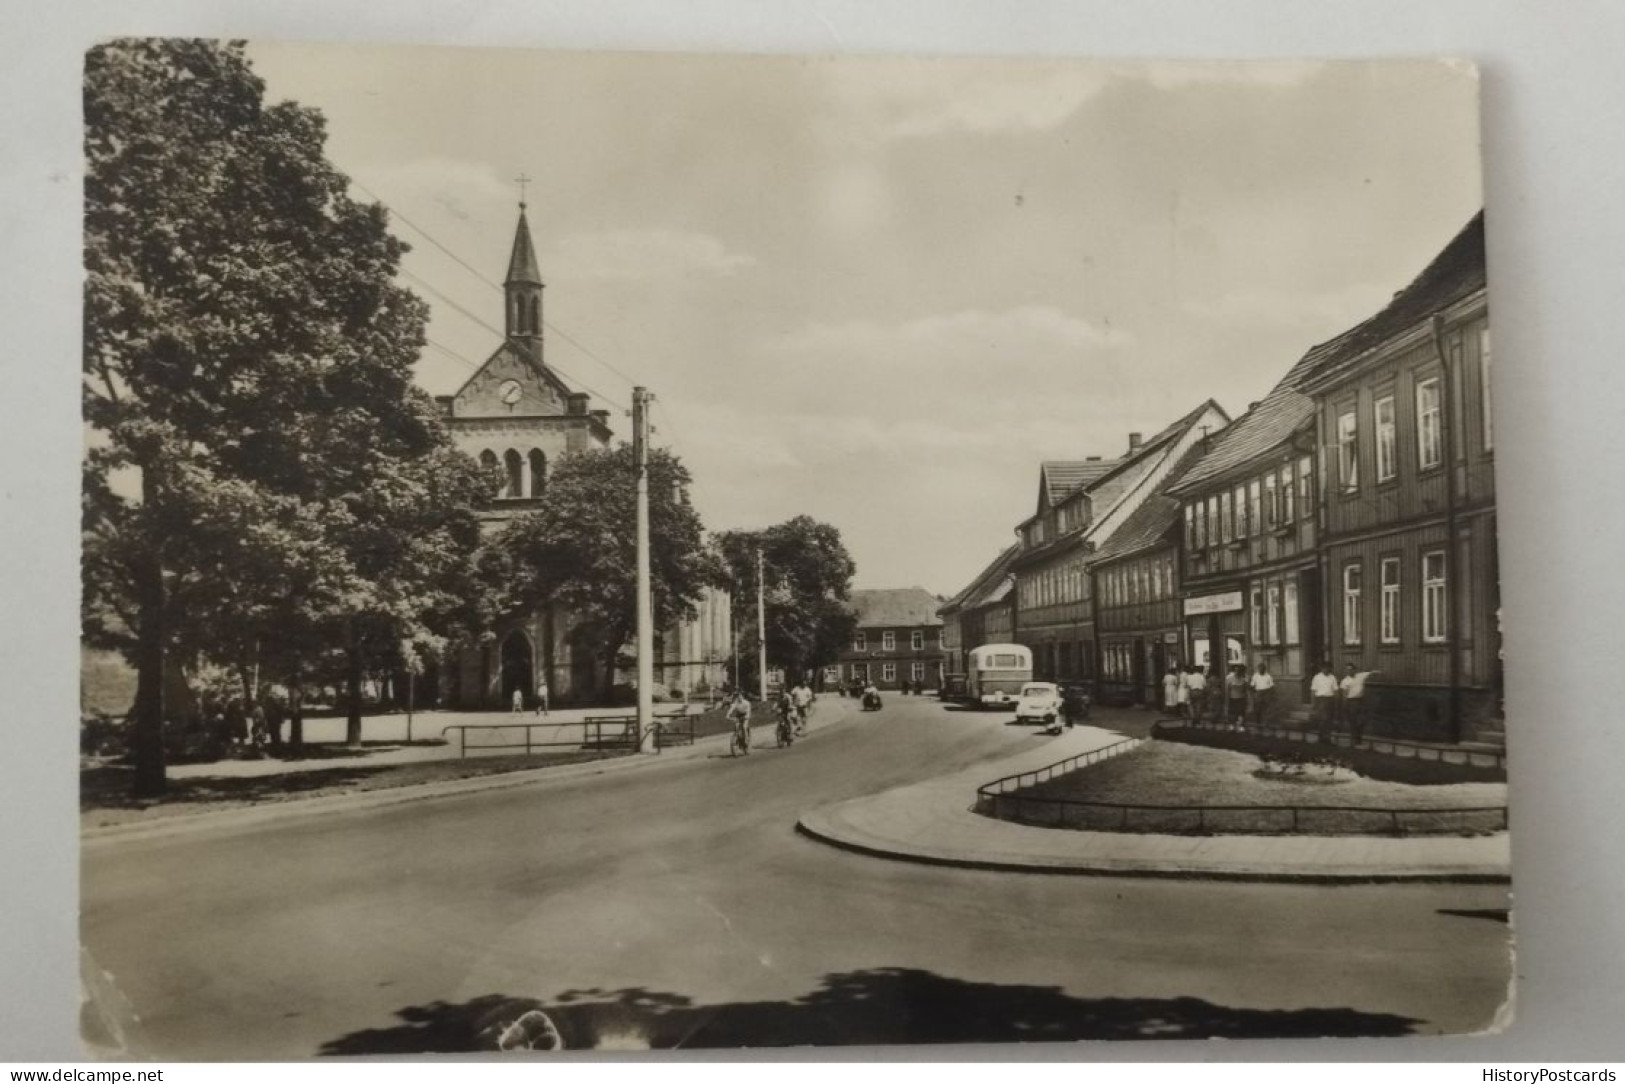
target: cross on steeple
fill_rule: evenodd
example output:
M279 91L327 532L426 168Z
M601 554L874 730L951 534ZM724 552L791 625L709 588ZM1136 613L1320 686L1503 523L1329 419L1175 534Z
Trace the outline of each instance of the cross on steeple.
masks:
M520 208L525 209L527 205L526 202L526 186L533 180L522 172L515 180L519 184L521 191Z

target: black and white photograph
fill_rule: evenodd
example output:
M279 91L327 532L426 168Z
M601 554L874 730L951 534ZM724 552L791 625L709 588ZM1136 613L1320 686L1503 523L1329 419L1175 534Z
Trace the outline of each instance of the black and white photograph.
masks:
M1507 711L1493 389L1524 360L1499 345L1490 319L1478 67L1458 58L1181 60L582 51L116 36L84 53L79 981L86 1057L191 1061L1193 1039L1386 1039L1497 1034L1516 1018L1508 736L1530 721Z

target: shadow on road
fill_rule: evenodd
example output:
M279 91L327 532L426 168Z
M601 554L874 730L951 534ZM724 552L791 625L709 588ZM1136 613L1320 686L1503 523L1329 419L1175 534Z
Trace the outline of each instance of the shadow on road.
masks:
M652 1049L761 1047L803 1045L1050 1041L1109 1039L1402 1036L1411 1033L1417 1021L1405 1017L1340 1008L1265 1010L1231 1008L1196 999L1080 999L1053 987L968 982L917 969L883 968L827 975L818 989L791 1001L699 1005L683 995L640 988L567 991L551 1003L492 994L458 1004L439 1002L399 1009L400 1026L355 1032L324 1044L323 1055L450 1053L493 1049L496 1037L526 1013L540 1008L550 1018L567 1049Z

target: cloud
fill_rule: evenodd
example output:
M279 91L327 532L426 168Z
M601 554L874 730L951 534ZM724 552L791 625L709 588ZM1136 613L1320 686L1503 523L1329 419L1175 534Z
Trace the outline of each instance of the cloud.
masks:
M901 322L862 320L811 324L776 341L772 348L784 353L825 358L836 364L842 359L858 359L864 367L877 363L892 366L961 360L973 364L978 356L990 360L1012 356L1029 358L1089 350L1127 347L1133 338L1125 332L1091 322L1051 306L1033 304L997 311L970 309L948 314L935 314Z
M1184 302L1180 310L1199 320L1251 327L1351 326L1383 306L1391 295L1392 289L1372 284L1357 284L1342 289L1317 293L1257 286L1238 288L1217 296Z
M730 249L723 241L704 233L662 229L621 229L569 236L556 243L542 257L543 268L550 279L632 280L669 278L687 275L728 276L756 263L754 256Z

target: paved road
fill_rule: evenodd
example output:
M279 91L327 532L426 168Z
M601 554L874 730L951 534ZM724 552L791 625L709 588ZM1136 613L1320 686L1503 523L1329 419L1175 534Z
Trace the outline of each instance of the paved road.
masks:
M800 811L993 759L1043 739L987 716L893 696L884 711L831 727L792 749L666 764L615 775L147 841L93 844L84 851L82 924L86 945L142 1018L147 1046L160 1057L273 1059L321 1054L470 1049L480 1031L534 1005L547 1006L571 1048L1129 1037L1440 1033L1488 1026L1507 988L1505 890L1491 886L1286 886L1001 874L908 865L840 852L794 834Z

